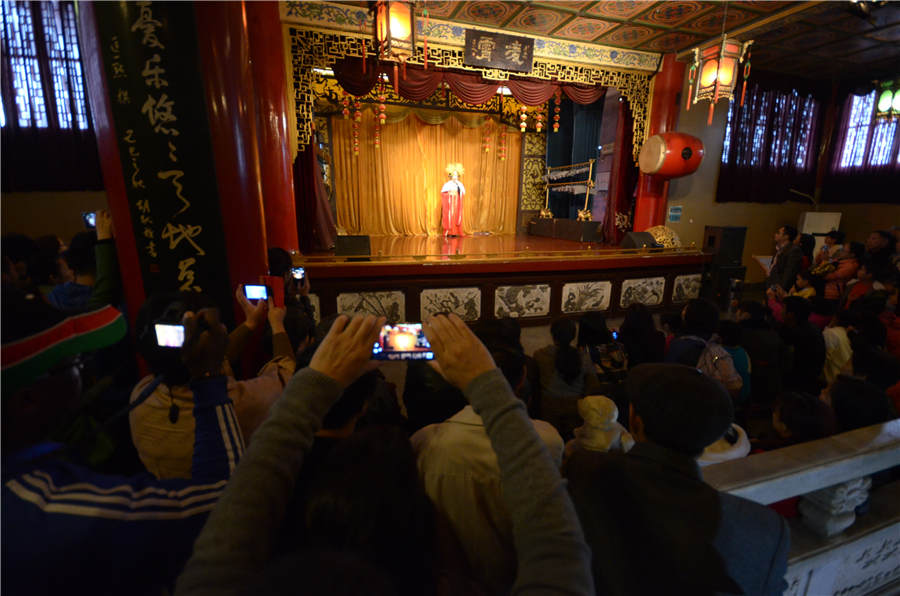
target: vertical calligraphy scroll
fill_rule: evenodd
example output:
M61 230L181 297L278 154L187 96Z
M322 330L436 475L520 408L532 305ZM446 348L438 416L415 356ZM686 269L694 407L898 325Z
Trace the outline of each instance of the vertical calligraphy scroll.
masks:
M141 1L132 3L96 3L95 9L106 79L143 279L147 293L177 290L206 293L229 314L231 297L220 205L196 45L196 28L192 3L159 3Z

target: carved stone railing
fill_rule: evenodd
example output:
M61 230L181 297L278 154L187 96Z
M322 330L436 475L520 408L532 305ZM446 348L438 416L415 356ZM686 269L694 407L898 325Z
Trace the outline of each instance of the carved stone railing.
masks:
M705 480L719 490L767 504L802 495L799 505L800 518L790 520L792 542L787 576L788 586L787 594L854 594L891 593L891 589L900 589L900 481L887 483L870 492L872 475L900 464L900 419L811 442L706 467L703 471ZM857 517L856 509L864 504L865 514Z

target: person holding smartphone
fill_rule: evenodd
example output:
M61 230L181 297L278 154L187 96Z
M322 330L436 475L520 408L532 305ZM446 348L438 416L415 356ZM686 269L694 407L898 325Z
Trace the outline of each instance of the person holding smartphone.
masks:
M139 456L147 470L158 478L190 478L195 428L191 415L193 397L186 384L187 372L177 356L177 350L162 344L155 328L158 324L176 322L183 312L195 311L209 303L209 298L195 293L153 294L142 307L136 325L140 352L153 372L139 381L132 391L130 402L136 403L147 390L151 393L129 413L132 439ZM243 452L244 447L268 415L295 370L293 352L284 327L285 310L265 301L251 302L244 295L243 286L239 286L234 294L245 315L245 321L229 334L228 346L221 364L227 383L227 392L234 405L233 415L223 421L234 440L235 456ZM253 377L239 380L235 375L233 367L250 339L267 321L272 331L272 357Z
M58 285L51 290L47 296L48 302L62 311L75 312L111 304L118 305L121 289L115 244L115 235L111 216L108 210L100 210L95 213L96 229L78 233L72 239L62 257L72 274L72 280Z

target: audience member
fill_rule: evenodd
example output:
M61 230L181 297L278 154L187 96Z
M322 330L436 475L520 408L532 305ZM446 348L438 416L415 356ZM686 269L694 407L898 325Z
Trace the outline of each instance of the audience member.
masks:
M598 594L706 594L717 592L756 594L780 594L787 587L784 578L789 547L789 529L783 519L759 504L718 491L704 483L695 458L729 429L733 413L731 397L721 384L691 367L672 364L647 364L632 368L626 383L631 401L630 428L637 444L625 455L577 451L565 467L569 489L592 552L592 565Z
M897 415L884 391L875 385L860 378L842 375L828 388L827 396L834 411L839 432L845 432L888 421Z
M411 435L420 429L429 425L443 422L464 408L467 404L464 394L446 381L439 371L439 365L434 361L408 361L404 385L403 398L407 416L407 431Z
M468 567L476 580L493 594L509 593L516 576L516 563L512 521L503 501L500 469L483 421L470 404L442 423L427 425L409 438L418 457L418 468L425 490L441 517L447 521L452 532L439 531L440 553L452 552L452 544L458 537ZM492 356L514 392L524 382L525 358L511 347L493 351ZM561 464L564 443L553 425L540 420L531 420L534 429L548 450L556 466Z
M720 439L707 446L704 450L697 458L697 464L702 467L745 457L750 453L751 448L751 444L746 432L740 425L733 423L730 427Z
M823 246L816 255L814 261L816 267L824 262L828 262L834 259L837 252L841 250L845 240L845 233L835 230L833 230L825 236Z
M857 242L851 242L835 253L835 261L827 262L814 269L813 273L821 276L825 282L824 291L824 297L829 300L839 301L843 293L847 282L854 278L861 263L864 251L864 246Z
M69 414L80 393L81 354L118 341L127 332L123 315L110 306L64 319L40 301L4 292L2 397L3 449L3 581L4 591L13 594L93 593L98 594L143 594L168 592L191 551L193 541L221 492L236 461L233 438L220 421L234 417L221 369L225 346L225 332L214 311L184 314L185 343L178 352L186 367L196 429L190 481L176 480L160 481L147 474L130 477L102 475L64 460L58 444L42 442L48 429ZM21 321L7 326L7 312L13 311Z
M134 445L146 469L158 478L190 478L195 429L195 423L191 415L193 395L186 383L188 376L175 351L158 343L154 328L157 323L175 323L186 313L209 301L204 296L193 293L153 295L147 300L139 313L136 324L139 350L149 365L152 374L141 379L133 389L130 400L132 407L129 417ZM282 323L286 310L264 303L250 304L239 287L236 295L247 319L229 336L228 358L222 362L227 381L227 393L234 405L233 415L223 421L231 434L238 455L267 416L270 408L276 402L295 367L292 350ZM236 358L234 346L243 344L256 328L264 324L267 317L272 328L274 358L261 369L255 378L240 381L235 378L228 361Z
M623 343L616 339L607 326L606 319L601 313L595 312L584 313L579 321L577 343L579 350L587 353L599 380L606 382L618 382L624 380L629 364L627 350Z
M741 377L742 381L739 397L735 404L740 405L748 403L750 399L752 388L752 367L748 352L741 346L743 330L739 322L724 320L719 323L719 333L722 346L731 356L735 369Z
M578 399L593 391L599 383L590 354L590 350L578 350L572 344L576 336L576 325L571 319L559 318L553 322L550 329L553 340L552 344L538 350L534 353L534 358L539 370L541 386L541 403L540 410L543 417L555 427L565 439L570 438L573 429L579 422L576 403Z
M626 453L634 445L634 440L625 427L617 421L619 416L617 407L614 401L603 395L592 395L578 401L578 412L585 423L574 430L574 438L566 444L565 459L569 458L575 450L582 449L591 451L612 452Z
M507 375L516 395L525 402L530 416L539 418L540 378L540 373L536 363L533 358L525 354L521 341L521 326L517 319L508 318L489 319L479 324L476 334L492 353L497 350L501 350L520 353L524 359L526 370L525 376L522 380L521 387L516 387Z
M827 437L835 433L837 429L834 413L829 405L816 396L807 393L787 392L778 397L772 416L772 426L778 436L772 441L759 443L759 447L769 450L820 439Z
M826 384L830 384L841 374L852 374L852 359L853 353L850 340L846 330L852 325L853 319L848 311L840 311L835 317L833 322L823 330L823 337L826 355L823 373Z
M894 252L896 241L893 233L885 230L877 230L870 233L865 242L865 254L864 261L872 270L887 268L893 265L891 258Z
M272 594L296 593L297 577L284 577L284 560L268 570L271 542L284 516L289 494L324 412L339 396L341 391L370 366L371 347L384 320L371 317L350 319L338 317L307 368L294 376L269 419L259 431L195 545L194 553L178 583L176 594L217 594L238 592L262 572L264 581L274 573L287 581L277 584ZM526 416L524 404L517 400L487 351L458 316L435 316L425 328L444 376L470 400L476 413L482 418L496 456L503 486L503 500L512 521L517 568L513 592L591 593L594 589L589 569L589 553L576 516L553 461ZM372 484L383 483L383 478L369 477ZM357 554L372 564L364 551ZM368 528L379 520L367 519ZM335 521L344 519L336 510ZM304 552L293 558L299 563ZM343 471L332 469L340 477Z
M793 244L798 232L793 226L782 226L775 231L774 238L776 253L773 259L766 281L767 288L779 287L785 290L789 289L801 267L803 253L799 246Z
M881 280L888 276L884 268L873 271L872 266L864 263L857 269L857 274L855 279L848 282L842 300L843 308L849 309L855 301L870 294L874 291L885 291L886 287Z
M665 313L660 316L660 323L662 330L665 335L665 354L667 354L672 340L676 338L680 334L682 322L682 314L680 310L676 312Z
M121 285L115 247L112 219L107 209L96 212L96 230L81 232L73 237L63 257L72 275L72 279L53 288L47 296L47 300L55 307L66 312L75 312L86 309L91 309L106 305L118 305Z
M767 297L767 304L771 312L774 319L779 323L783 323L784 315L783 303L785 298L791 296L795 296L812 301L817 295L817 291L813 284L815 283L818 278L808 271L802 271L797 274L795 283L788 292L778 287L767 289L766 293Z
M665 334L657 329L652 314L647 306L639 303L634 303L628 307L620 330L618 340L626 347L628 367L632 367L645 363L662 362L665 356L666 340Z
M0 253L2 253L3 263L2 281L24 291L33 291L33 284L29 271L29 262L37 251L37 247L34 241L24 234L13 233L2 236L2 246L0 246Z
M742 329L741 342L751 360L751 395L755 403L771 403L782 390L782 378L788 364L786 347L778 332L774 330L767 317L768 311L762 304L751 301L742 301L736 310L736 317Z
M671 342L666 358L666 362L682 364L698 368L705 374L721 382L735 397L739 398L743 382L728 351L723 348L716 333L719 326L719 311L712 302L702 299L691 299L682 311L682 335Z
M825 345L822 332L808 321L811 310L809 301L798 297L787 297L784 302L785 309L784 324L781 330L781 336L788 351L788 357L791 364L784 374L784 387L789 390L818 394L821 388L820 378L825 363Z
M859 300L861 308L853 308L850 313L855 316L853 333L851 334L852 364L854 375L864 379L885 391L900 380L900 360L885 350L887 335L887 330L875 313L864 308L869 304L882 301Z
M802 254L801 265L801 271L804 271L810 268L813 263L815 244L816 243L815 238L812 234L803 233L796 236L795 243L801 250Z

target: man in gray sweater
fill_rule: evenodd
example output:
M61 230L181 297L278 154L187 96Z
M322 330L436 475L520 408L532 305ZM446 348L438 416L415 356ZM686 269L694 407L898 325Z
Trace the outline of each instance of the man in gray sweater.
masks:
M176 585L176 594L242 594L249 582L265 571L299 469L326 412L350 383L373 366L369 353L383 321L372 316L349 319L340 316L306 368L293 377L269 418L259 429L196 543L192 557ZM594 589L590 569L590 552L561 477L526 414L524 404L516 398L485 347L458 316L436 316L424 328L446 379L461 390L483 420L499 462L505 504L512 520L518 570L512 593L592 594ZM297 576L294 591L301 591L305 578Z
M774 238L777 251L773 259L766 282L768 288L778 286L788 292L794 284L796 276L801 270L803 253L800 247L793 243L798 234L797 229L791 226L782 226L775 231Z

